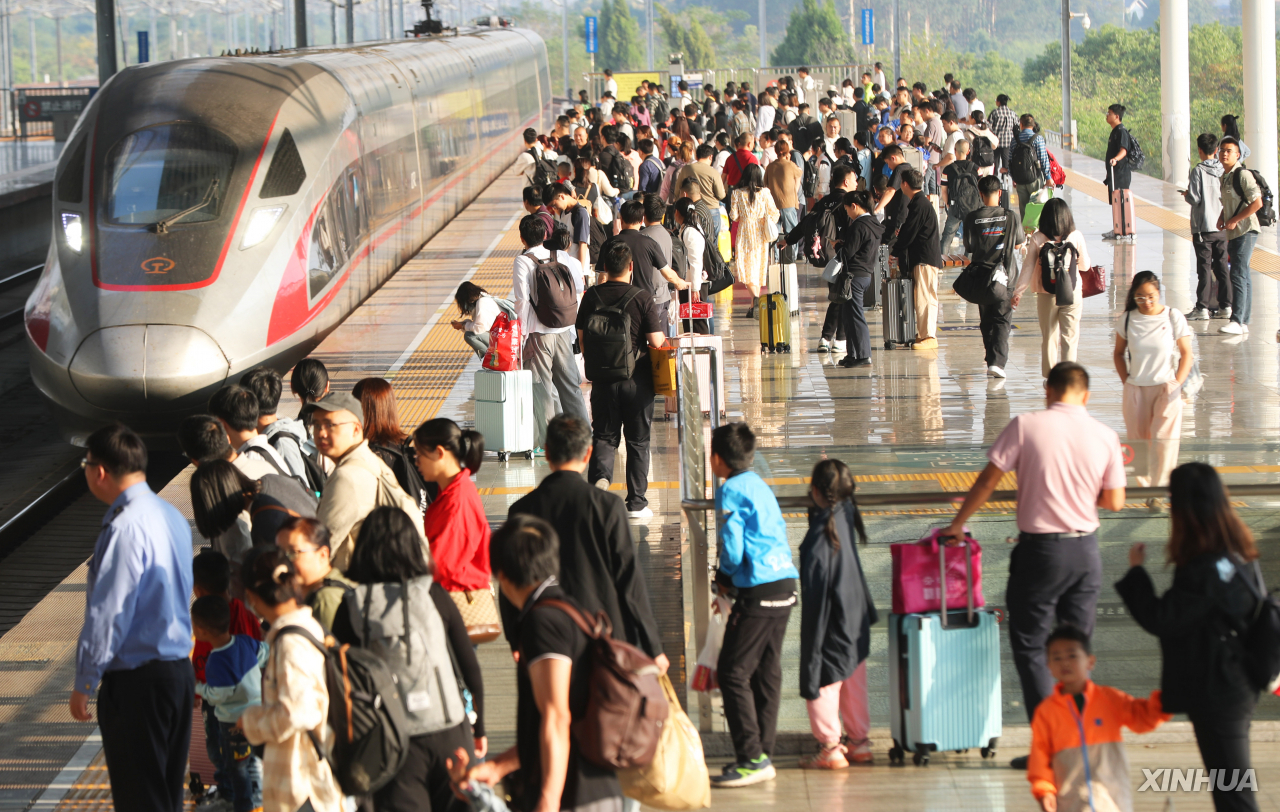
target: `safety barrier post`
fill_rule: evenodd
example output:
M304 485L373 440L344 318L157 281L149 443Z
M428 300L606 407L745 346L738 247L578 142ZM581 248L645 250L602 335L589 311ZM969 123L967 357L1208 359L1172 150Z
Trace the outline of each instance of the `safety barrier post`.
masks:
M710 620L711 596L711 558L708 534L707 507L686 507L689 501L706 502L707 462L697 370L698 355L709 355L710 382L711 426L713 430L719 426L719 412L718 357L713 347L676 346L677 425L680 489L683 512L688 525L691 584L693 607L693 650L695 658L704 643ZM712 731L712 699L709 693L700 693L698 703L698 724L700 732ZM690 359L689 370L685 368L685 357ZM718 483L713 476L713 489L718 489Z

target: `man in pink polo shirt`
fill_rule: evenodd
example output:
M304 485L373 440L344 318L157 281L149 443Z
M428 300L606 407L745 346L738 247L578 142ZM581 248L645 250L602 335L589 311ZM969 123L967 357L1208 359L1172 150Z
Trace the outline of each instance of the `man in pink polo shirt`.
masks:
M1091 634L1103 575L1097 539L1099 507L1114 511L1123 507L1126 481L1118 434L1087 414L1089 375L1081 365L1065 361L1053 367L1046 383L1046 410L1015 416L988 452L989 463L979 476L945 535L962 539L964 524L990 497L1004 473L1017 472L1019 541L1012 553L1006 599L1010 640L1029 721L1041 700L1052 693L1055 684L1047 666L1045 644L1052 628L1068 622ZM1026 757L1015 758L1011 766L1025 770Z

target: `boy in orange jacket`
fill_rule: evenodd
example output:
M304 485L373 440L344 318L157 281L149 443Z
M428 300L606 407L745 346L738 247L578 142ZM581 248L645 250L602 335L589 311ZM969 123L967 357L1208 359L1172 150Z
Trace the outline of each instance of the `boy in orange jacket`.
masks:
M1058 683L1053 695L1044 699L1036 709L1032 725L1032 745L1027 771L1033 794L1044 812L1132 812L1132 799L1128 760L1123 747L1121 728L1126 726L1138 733L1151 731L1172 716L1162 712L1160 691L1154 691L1149 699L1137 699L1117 689L1097 685L1088 678L1096 663L1088 634L1076 627L1064 624L1052 632L1046 645L1050 671Z

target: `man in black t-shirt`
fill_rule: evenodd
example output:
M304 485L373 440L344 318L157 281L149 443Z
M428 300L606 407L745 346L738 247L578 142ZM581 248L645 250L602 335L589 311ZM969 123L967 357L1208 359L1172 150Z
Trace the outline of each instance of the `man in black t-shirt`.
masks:
M978 189L984 205L964 217L963 235L965 251L970 257L970 266L964 273L980 273L991 280L991 301L979 304L980 328L985 350L985 362L992 377L1003 379L1008 356L1008 342L1012 318L1009 284L1014 265L1013 249L1025 241L1020 217L999 205L1002 189L1000 181L996 176L985 176L978 181Z
M633 265L633 284L648 292L663 322L662 333L668 334L668 327L675 322L670 313L673 296L668 284L672 284L678 290L689 289L689 283L672 270L668 259L654 240L640 231L644 223L644 200L634 199L623 204L620 213L622 228L620 232L606 240L602 247L597 264L597 273L608 277L604 256L610 246L620 242L628 247Z
M559 570L559 543L554 529L542 519L521 514L507 521L493 536L490 545L490 563L505 598L519 611L518 620L506 633L514 637L519 658L517 669L517 745L470 770L468 778L491 786L518 769L522 775L510 806L516 811L601 809L622 810L622 792L615 773L585 760L571 733L571 724L585 717L590 688L590 640L565 611L545 603L552 599L575 605L556 581ZM560 763L543 763L544 740L553 743L546 748ZM563 786L547 785L548 776L564 774Z
M884 224L883 242L888 243L893 239L901 225L905 212L907 198L901 193L902 177L911 167L905 160L901 147L896 144L891 144L883 149L880 155L883 165L889 172L888 186L877 204L877 209L884 212Z
M591 288L585 295L579 307L576 323L580 345L585 347L588 339L583 332L599 307L615 305L637 289L641 294L630 297L626 305L631 330L630 349L637 356L632 377L619 381L598 381L591 367L586 368L587 378L593 381L591 393L593 452L588 469L588 481L605 488L612 482L617 448L624 432L628 449L626 466L627 496L625 501L629 517L637 520L653 516L646 497L650 459L650 437L654 408L653 374L648 349L663 346L666 322L649 294L632 284L633 256L627 242L614 237L601 248L600 265L608 280ZM656 247L652 240L634 231L625 231Z

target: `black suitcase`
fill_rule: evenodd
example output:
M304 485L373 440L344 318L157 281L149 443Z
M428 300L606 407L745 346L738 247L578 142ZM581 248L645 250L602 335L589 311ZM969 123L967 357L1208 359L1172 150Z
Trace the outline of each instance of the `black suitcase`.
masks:
M878 310L882 307L881 291L882 281L888 277L889 269L889 247L883 245L878 248L877 260L874 265L872 277L864 293L864 310Z
M886 349L892 349L895 344L910 345L915 341L917 332L913 297L913 280L906 278L884 279L882 291L882 317L884 344Z

